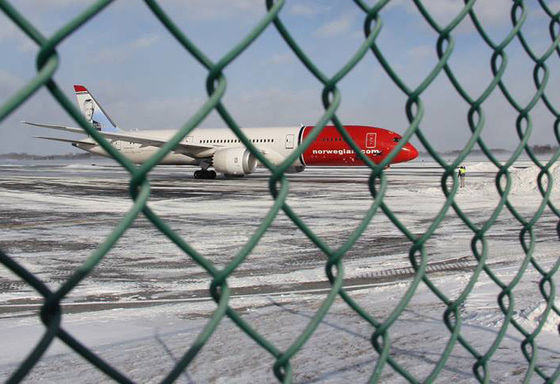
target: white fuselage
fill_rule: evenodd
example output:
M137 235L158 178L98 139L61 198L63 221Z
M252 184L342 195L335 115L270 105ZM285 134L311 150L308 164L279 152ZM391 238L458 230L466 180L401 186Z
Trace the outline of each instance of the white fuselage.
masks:
M298 145L298 136L302 127L290 127L245 128L242 131L263 154L274 163L278 164L287 157ZM245 147L229 128L199 128L190 132L181 142L185 144L197 144L214 146L217 150L224 148L237 147ZM144 162L160 148L153 146L148 146L128 141L118 140L111 140L112 145L121 152L131 161L139 164ZM201 160L181 153L171 152L159 164L192 165L198 165ZM137 132L139 136L152 138L166 141L172 138L177 132L173 130L149 130L148 131L130 131L126 133L132 136ZM109 156L99 145L89 146L77 144L76 147L98 155ZM92 138L90 143L95 144Z

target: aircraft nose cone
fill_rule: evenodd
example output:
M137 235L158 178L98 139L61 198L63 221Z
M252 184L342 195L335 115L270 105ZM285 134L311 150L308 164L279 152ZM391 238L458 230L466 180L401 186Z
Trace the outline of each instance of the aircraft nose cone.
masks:
M418 158L418 152L417 150L412 144L408 143L403 147L402 151L404 152L406 160L404 161L409 161L415 159L417 156Z
M418 156L418 151L412 144L408 143L401 149L394 162L396 163L401 162L405 162L410 161L414 159Z

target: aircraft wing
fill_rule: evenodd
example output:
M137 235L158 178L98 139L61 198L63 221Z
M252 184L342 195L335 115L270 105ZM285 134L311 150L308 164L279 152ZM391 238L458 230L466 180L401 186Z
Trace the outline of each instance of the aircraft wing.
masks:
M97 143L89 141L78 140L50 137L36 136L35 138L43 139L48 140L54 141L65 142L74 144L78 144L94 146L98 144Z
M140 132L133 132L133 133L124 131L112 132L98 131L99 134L110 140L119 140L137 143L143 146L163 147L168 141L157 138L155 138L144 135ZM204 158L212 156L216 150L216 147L209 145L205 145L190 143L180 143L174 148L173 152L184 154L191 157L198 158ZM74 133L87 134L82 128L70 127L58 125L42 124L23 121L24 124L40 127L65 131ZM78 142L75 140L69 140L72 142ZM53 138L45 138L49 140ZM60 141L64 141L62 138Z

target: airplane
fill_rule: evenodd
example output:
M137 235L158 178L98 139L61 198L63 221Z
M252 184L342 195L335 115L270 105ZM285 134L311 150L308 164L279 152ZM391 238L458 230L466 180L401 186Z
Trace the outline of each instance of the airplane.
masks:
M229 128L213 129L196 128L189 133L170 154L163 158L160 164L186 165L200 166L201 170L194 171L194 179L216 179L216 172L229 176L243 176L254 172L258 163L256 157L252 154ZM79 107L87 121L105 137L117 149L137 165L143 163L171 138L177 131L171 130L124 131L119 128L84 85L73 85ZM364 166L363 162L334 126L327 125L310 145L289 168L287 172L300 172L309 166ZM302 126L247 128L241 130L261 153L274 165L278 165L292 153L312 131L315 126L301 125ZM344 125L345 129L366 156L378 165L402 139L400 135L389 130L370 126L356 125ZM96 155L109 156L107 152L90 137L80 140L41 136L36 138L70 143L75 147ZM410 161L418 157L418 152L412 144L406 143L392 160L391 164ZM82 128L28 122L24 124L76 133L86 133Z

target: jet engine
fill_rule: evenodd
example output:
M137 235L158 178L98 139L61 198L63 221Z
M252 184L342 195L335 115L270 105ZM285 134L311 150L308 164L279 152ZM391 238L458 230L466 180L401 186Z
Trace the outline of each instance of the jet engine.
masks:
M252 173L255 169L257 165L257 160L253 154L247 149L243 147L236 147L234 148L225 148L216 151L213 157L213 162L212 164L215 170L226 175L235 176L241 176Z
M278 166L284 162L285 157L274 151L267 148L262 150L263 155L270 161L273 165ZM290 167L286 169L285 173L297 173L301 172L305 169L305 165L304 165L297 159Z

